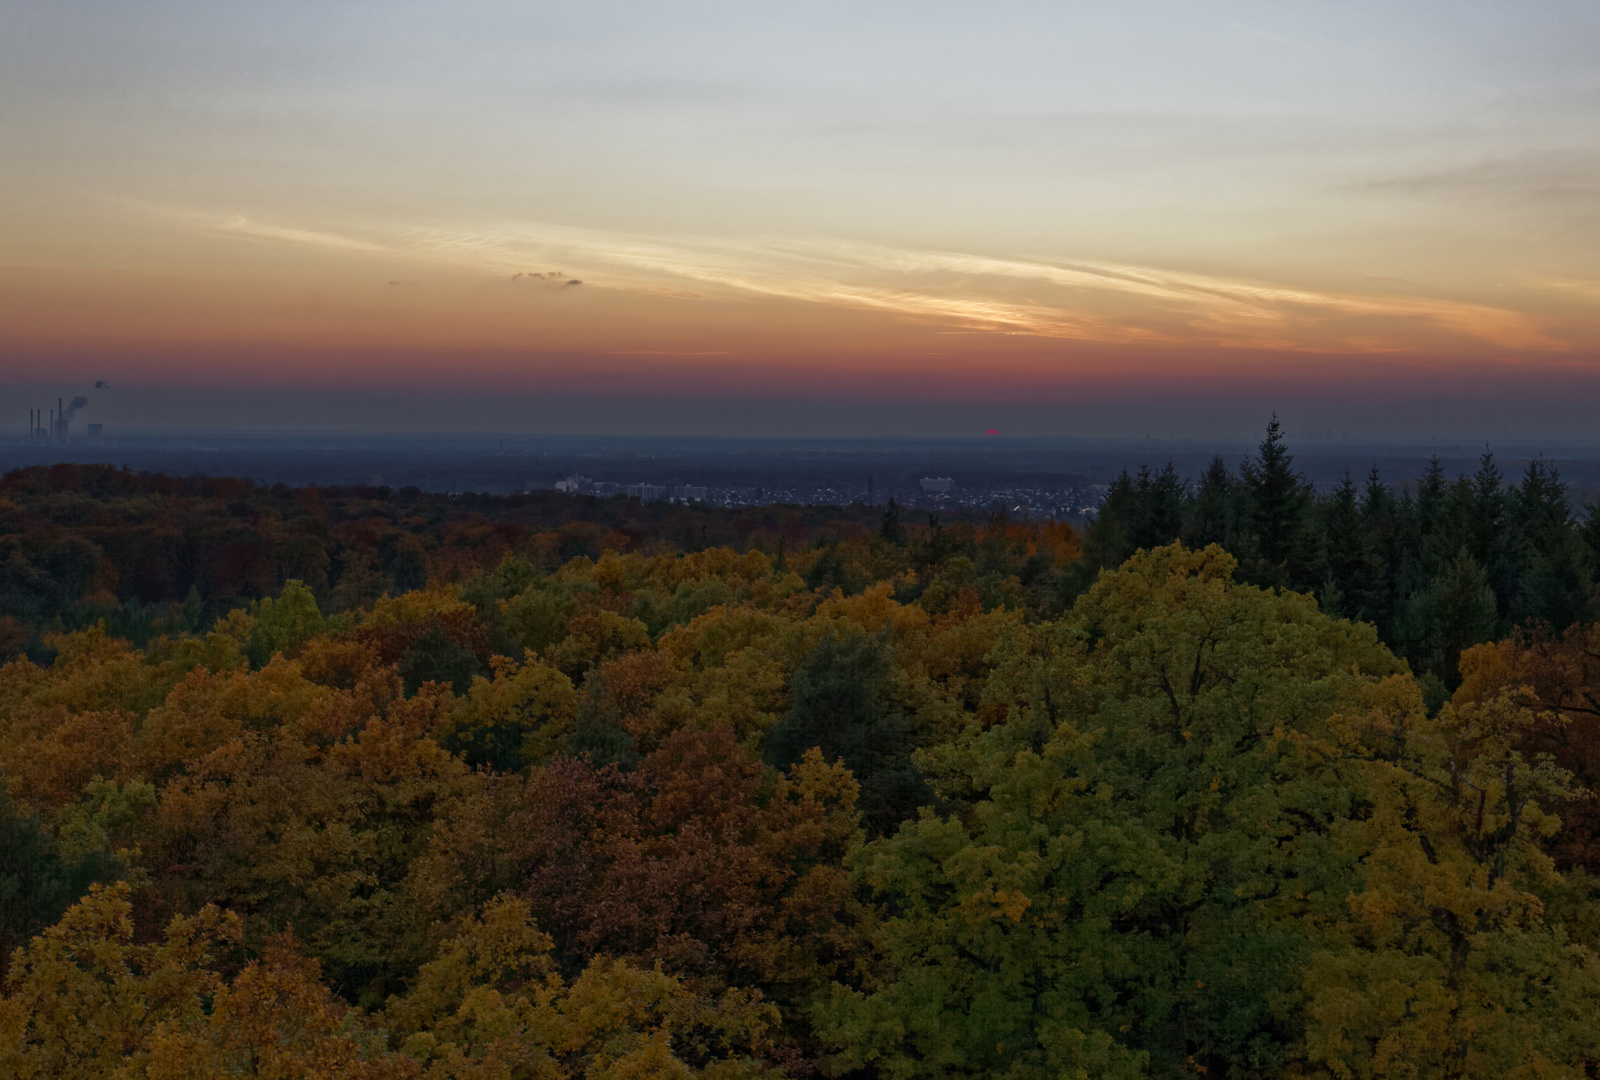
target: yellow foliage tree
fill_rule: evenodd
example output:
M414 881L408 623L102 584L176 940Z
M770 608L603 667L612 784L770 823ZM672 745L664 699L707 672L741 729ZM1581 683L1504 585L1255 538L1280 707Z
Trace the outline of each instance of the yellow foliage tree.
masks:
M210 906L192 918L174 919L160 944L135 944L128 885L97 887L59 921L19 951L0 997L0 1076L23 1080L104 1080L143 1050L152 1033L164 1025L196 1023L222 982L211 966L213 952L238 942L242 932L241 921Z
M489 765L501 772L515 772L550 759L570 730L578 699L569 679L561 672L539 661L530 651L521 667L505 657L493 658L493 679L475 677L466 695L456 701L438 732L439 742L472 765Z
M705 1076L730 1079L758 1076L766 1071L757 1055L765 1032L778 1022L775 1009L747 991L729 990L714 999L699 996L673 976L598 957L570 985L562 979L549 958L552 941L532 924L527 901L503 898L488 904L481 919L469 920L435 960L423 966L409 994L391 1000L383 1018L407 1055L426 1065L429 1080L495 1077L564 1080L570 1077L604 1078Z
M1585 1075L1600 1059L1600 955L1577 941L1560 920L1547 918L1541 894L1560 883L1543 843L1561 824L1548 807L1571 795L1570 777L1545 758L1530 758L1517 749L1535 718L1506 691L1488 700L1447 703L1436 718L1427 718L1419 690L1408 677L1369 687L1366 711L1339 719L1340 753L1348 758L1368 808L1339 827L1334 841L1361 858L1364 881L1349 899L1344 917L1316 931L1326 942L1308 967L1306 1074L1351 1078L1540 1078Z

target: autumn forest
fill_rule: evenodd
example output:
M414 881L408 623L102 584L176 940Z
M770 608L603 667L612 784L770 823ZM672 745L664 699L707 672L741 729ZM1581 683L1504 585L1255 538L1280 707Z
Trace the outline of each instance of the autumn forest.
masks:
M705 508L544 493L497 497L156 476L90 465L18 470L0 485L0 1078L336 1077L432 1080L611 1078L1524 1078L1595 1076L1600 1055L1600 512L1575 504L1556 469L1539 459L1507 476L1487 452L1475 474L1393 486L1375 472L1320 492L1304 480L1275 423L1250 460L1185 479L1168 466L1120 476L1091 524L914 515L885 506Z

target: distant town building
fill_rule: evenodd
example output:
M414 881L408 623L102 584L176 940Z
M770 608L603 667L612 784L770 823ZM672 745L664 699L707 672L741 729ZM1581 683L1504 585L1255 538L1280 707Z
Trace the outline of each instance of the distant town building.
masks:
M554 486L556 491L570 493L577 493L588 490L592 485L592 480L588 477L575 474L563 480L556 481Z
M704 486L684 485L674 487L672 492L673 498L687 502L702 502L706 500L708 489Z
M954 479L947 477L942 478L924 477L920 481L922 491L926 494L946 494L952 491L954 487Z
M626 486L626 495L639 498L643 502L652 502L666 500L669 491L665 485L643 483Z

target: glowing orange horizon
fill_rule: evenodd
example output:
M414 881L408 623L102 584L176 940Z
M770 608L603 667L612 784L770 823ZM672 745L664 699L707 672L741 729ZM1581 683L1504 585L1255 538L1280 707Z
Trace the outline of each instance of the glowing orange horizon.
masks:
M1154 379L1238 383L1263 370L1279 379L1320 381L1373 364L1462 371L1510 364L1587 369L1600 349L1600 328L1573 289L1547 288L1537 308L1397 295L1364 295L1125 266L1077 265L844 245L635 241L566 237L565 270L508 270L540 262L506 253L504 240L433 239L396 250L287 228L267 230L223 221L225 266L204 279L154 265L127 271L0 268L0 347L13 380L81 364L83 374L137 358L143 378L273 384L381 377L401 383L503 383L580 388L667 377L685 391L852 385L874 393L910 387L912 396L1026 393Z

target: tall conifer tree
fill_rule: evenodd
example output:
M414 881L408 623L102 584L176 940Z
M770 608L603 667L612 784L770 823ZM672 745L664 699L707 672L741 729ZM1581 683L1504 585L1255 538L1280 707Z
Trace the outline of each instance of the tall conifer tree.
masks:
M1305 479L1293 469L1293 459L1284 442L1280 423L1274 414L1258 449L1258 457L1245 465L1245 482L1251 498L1251 518L1256 544L1256 565L1251 576L1260 584L1303 590L1314 588L1318 582L1315 538L1310 529L1311 492Z

